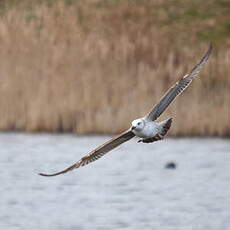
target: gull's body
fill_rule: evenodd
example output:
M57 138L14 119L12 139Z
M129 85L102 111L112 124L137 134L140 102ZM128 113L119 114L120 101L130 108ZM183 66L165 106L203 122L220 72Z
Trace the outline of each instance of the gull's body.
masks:
M136 136L142 138L138 141L140 142L146 139L152 138L156 136L157 134L161 134L165 125L169 122L171 126L171 118L166 120L162 122L155 122L151 120L147 120L149 119L147 117L143 117L135 120L132 123L132 131ZM138 125L139 123L141 127L138 130ZM163 134L162 136L164 136ZM137 128L134 128L135 127Z
M150 138L155 136L159 131L160 127L159 123L153 121L149 121L145 118L140 118L138 119L133 121L132 123L132 127L137 127L135 126L139 123L137 122L143 122L143 128L139 130L133 128L133 132L137 137L144 138Z
M178 95L183 92L192 81L198 74L204 65L207 61L210 55L212 50L212 46L210 45L209 49L197 65L193 68L189 74L187 74L182 78L171 88L168 91L162 98L158 104L144 117L134 120L131 125L130 129L111 139L86 155L74 164L64 170L57 173L51 174L45 174L41 173L40 175L45 176L54 176L65 173L76 168L83 166L98 159L113 149L125 142L136 136L140 138L138 142L149 143L160 140L162 140L167 133L171 126L172 118L159 122L155 121L165 110L174 99Z

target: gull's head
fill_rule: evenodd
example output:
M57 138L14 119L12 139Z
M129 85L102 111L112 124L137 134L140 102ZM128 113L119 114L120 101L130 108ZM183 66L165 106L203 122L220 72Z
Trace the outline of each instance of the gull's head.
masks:
M133 121L132 122L131 130L134 131L140 131L144 128L145 124L145 121L142 119L137 119Z

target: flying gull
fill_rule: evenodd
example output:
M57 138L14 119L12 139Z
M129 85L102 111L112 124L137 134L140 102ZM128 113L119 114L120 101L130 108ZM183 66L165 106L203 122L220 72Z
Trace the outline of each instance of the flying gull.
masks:
M100 158L107 153L118 146L136 136L140 138L138 142L149 143L157 141L162 140L167 133L171 126L172 118L159 122L155 121L165 110L174 99L178 95L184 91L192 81L199 73L202 68L207 61L211 53L212 49L211 43L208 50L197 65L193 68L189 74L187 74L176 83L173 87L169 89L166 93L161 99L159 103L144 117L136 119L132 122L130 128L119 135L111 139L98 147L83 157L78 161L69 167L59 172L52 174L47 174L41 173L38 175L45 176L54 176L62 174L72 170L86 165Z

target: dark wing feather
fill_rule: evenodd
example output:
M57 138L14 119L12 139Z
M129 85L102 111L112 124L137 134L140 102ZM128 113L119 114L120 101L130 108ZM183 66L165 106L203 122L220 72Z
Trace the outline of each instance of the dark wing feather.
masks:
M192 81L195 76L197 76L204 65L207 61L211 53L212 49L212 45L210 43L210 46L208 50L198 64L192 69L190 73L186 75L180 80L171 88L168 91L162 98L158 104L153 108L147 116L147 119L150 120L154 121L155 120L162 114L169 105L175 98L178 95L184 91Z
M135 135L131 130L127 130L121 134L111 139L88 154L83 157L78 161L74 164L64 170L57 173L51 174L47 174L41 173L38 175L45 176L54 176L65 173L79 167L84 166L100 158L107 153L118 146L134 137Z

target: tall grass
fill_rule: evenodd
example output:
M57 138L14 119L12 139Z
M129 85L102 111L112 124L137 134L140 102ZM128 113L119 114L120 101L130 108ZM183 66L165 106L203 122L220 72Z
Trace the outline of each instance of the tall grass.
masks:
M150 7L129 1L96 1L74 1L69 5L57 0L52 6L42 3L32 7L29 3L18 4L14 7L9 7L2 13L0 23L0 130L42 131L71 131L83 134L88 133L116 133L128 128L131 120L143 115L149 111L171 85L190 70L196 64L207 49L209 42L200 40L196 37L200 29L208 23L205 18L198 27L177 22L175 26L170 23L162 23L166 17L163 11L157 14L152 13ZM170 135L215 135L219 136L230 135L230 59L229 40L221 37L215 44L212 56L200 75L192 84L170 107L161 119L172 116L174 119ZM163 0L154 2L162 3Z

